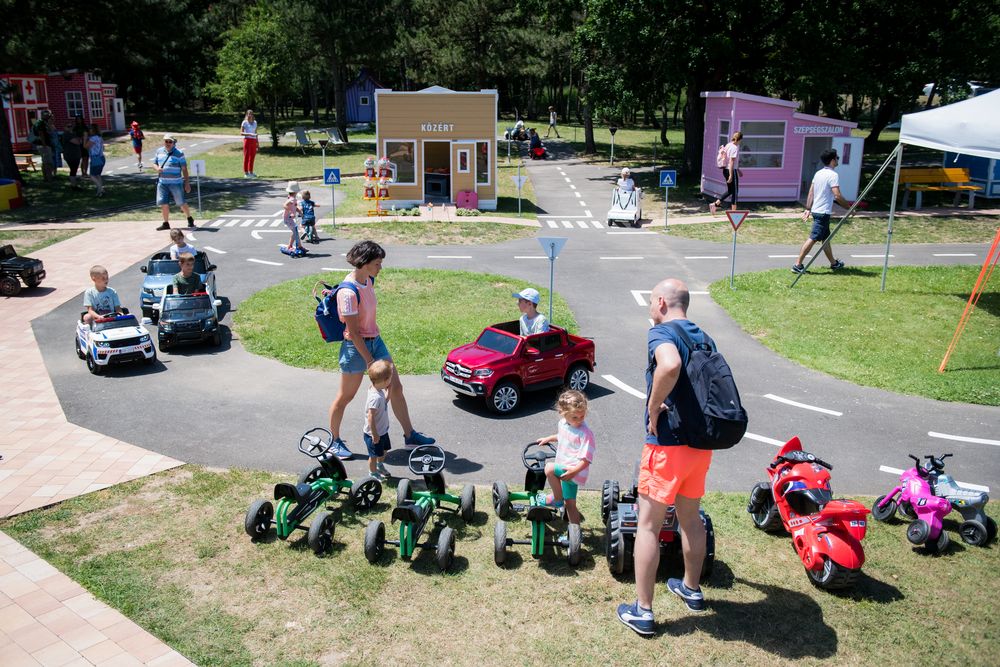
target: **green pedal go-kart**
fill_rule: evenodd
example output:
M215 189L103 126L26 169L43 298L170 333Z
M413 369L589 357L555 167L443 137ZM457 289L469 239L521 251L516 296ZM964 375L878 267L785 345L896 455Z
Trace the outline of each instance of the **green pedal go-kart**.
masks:
M382 484L377 478L367 476L355 483L348 479L343 463L331 453L333 437L325 428L313 428L300 438L298 447L301 452L315 459L318 464L309 468L300 475L296 484L278 483L274 489L274 502L262 499L254 501L246 513L244 530L254 540L264 537L274 522L278 539L286 540L298 529L307 530L307 544L318 556L332 547L335 526L340 518L340 510L318 512L308 529L301 525L315 510L339 494L347 494L354 509L366 510L374 507L382 495Z
M423 543L418 542L427 523L435 510L442 509L459 513L465 524L473 521L475 513L475 487L470 484L464 486L459 497L448 493L442 472L445 462L445 451L437 445L421 445L412 450L407 464L412 473L423 477L427 491L413 491L410 479L401 479L396 490L397 502L391 516L393 522L400 521L398 540L386 540L385 522L373 519L366 528L364 543L365 556L370 563L377 563L383 555L386 544L398 546L401 559L410 559L417 547L435 546L431 539ZM448 571L454 558L455 542L455 531L441 520L434 524L440 528L436 543L436 560L441 572ZM441 503L447 503L455 507L444 507Z
M552 539L546 539L547 532L557 530L552 525L556 518L556 508L544 505L538 498L546 484L545 465L547 460L556 457L555 447L550 443L540 445L537 441L527 444L522 452L522 461L526 469L524 492L510 492L503 481L494 482L492 489L493 506L498 519L494 533L494 551L495 563L502 567L506 560L508 547L514 545L530 545L532 557L537 559L543 556L546 547L565 550L569 565L576 567L581 559L581 530L578 524L566 523L566 534ZM525 505L514 505L515 501L528 501L526 517L531 524L531 539L517 540L508 537L507 520L513 517L518 510L524 509Z

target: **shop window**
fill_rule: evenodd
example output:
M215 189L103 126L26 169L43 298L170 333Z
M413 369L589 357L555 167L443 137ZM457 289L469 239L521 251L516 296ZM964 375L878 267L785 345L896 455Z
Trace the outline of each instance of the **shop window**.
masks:
M480 141L476 143L476 182L480 185L490 185L490 142Z
M396 165L396 177L394 183L402 185L416 185L415 152L416 141L385 141L385 156Z
M719 133L717 145L723 146L728 144L731 135L730 132L730 120L719 120Z
M783 164L785 125L784 121L746 121L741 123L741 131L744 137L741 144L740 163L740 168L781 168Z
M36 100L40 103L47 103L47 91L46 84L43 80L38 80L33 82L36 87Z
M89 95L91 118L104 118L104 110L101 92L90 92Z
M457 167L457 173L470 173L470 161L469 150L464 149L457 151L458 164Z
M65 93L66 99L66 103L67 115L71 118L75 118L77 115L84 116L84 108L82 91L68 91Z
M370 104L370 100L369 96L363 95L364 96L360 96L359 101L360 106L369 106Z

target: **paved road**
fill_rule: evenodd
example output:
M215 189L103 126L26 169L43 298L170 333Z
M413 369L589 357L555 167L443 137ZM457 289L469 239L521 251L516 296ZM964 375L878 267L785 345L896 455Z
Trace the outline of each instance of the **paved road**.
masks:
M956 452L948 466L960 481L994 487L1000 470L1000 409L936 402L852 385L804 368L774 354L742 332L704 292L710 282L729 273L729 246L672 238L657 231L609 230L602 223L615 170L564 160L529 165L543 214L540 235L565 235L569 240L557 263L556 288L572 305L583 334L595 337L598 353L589 421L599 440L591 487L609 476L627 481L640 448L642 402L645 332L648 327L647 290L667 274L685 278L693 292L691 316L713 334L733 367L751 418L750 434L736 449L718 454L709 479L713 489L744 490L761 477L777 443L798 434L808 448L835 464L835 490L847 493L884 493L894 478L879 467L906 468L906 453ZM228 335L222 349L190 347L162 357L156 369L125 369L103 377L90 377L69 346L78 298L33 323L48 368L69 420L194 463L299 471L308 461L294 449L300 432L323 423L338 382L337 375L291 368L249 354ZM516 454L527 441L554 432L553 391L530 395L522 411L499 419L474 400L457 398L436 376L405 377L406 392L417 427L435 436L451 455L450 476L484 483L498 477L517 484L524 477ZM285 238L276 222L282 196L277 187L242 210L211 221L195 233L195 245L206 248L219 267L219 290L235 310L248 295L271 284L324 270L348 271L343 256L351 241L325 240L307 259L291 260L275 250ZM497 272L545 284L549 269L534 238L484 247L388 247L387 267L436 267ZM982 262L983 246L895 246L893 263ZM790 247L746 246L740 249L738 271L751 271L789 264ZM126 305L135 305L142 275L135 266L111 279ZM350 445L360 448L361 400L357 399L346 414L344 432ZM880 264L870 247L841 246L838 252L853 264ZM390 470L405 475L405 452L390 453ZM929 431L985 441L965 442L929 437ZM361 474L363 460L347 464L353 474ZM401 445L401 434L396 426L390 436ZM231 325L231 310L222 321Z

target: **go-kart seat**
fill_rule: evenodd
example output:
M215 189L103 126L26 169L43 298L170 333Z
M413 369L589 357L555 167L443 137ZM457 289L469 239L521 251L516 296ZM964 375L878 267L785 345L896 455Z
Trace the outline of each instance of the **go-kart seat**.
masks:
M547 522L553 519L553 507L537 505L529 508L526 515L528 521L535 522Z
M545 487L546 479L544 472L527 469L525 476L525 491L531 493L536 493L540 491Z
M275 500L279 500L285 498L301 503L307 501L312 491L312 487L308 484L299 484L295 485L288 483L276 483L274 490L274 496Z
M424 517L429 509L427 505L419 505L411 501L407 501L393 509L391 516L392 522L399 521L406 523L418 524Z
M822 489L795 489L785 493L785 499L792 511L799 516L807 516L821 511L825 505L829 503L832 499L832 492Z

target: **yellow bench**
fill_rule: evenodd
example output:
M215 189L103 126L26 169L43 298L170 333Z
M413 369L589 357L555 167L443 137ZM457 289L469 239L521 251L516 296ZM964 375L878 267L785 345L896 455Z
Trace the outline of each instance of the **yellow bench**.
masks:
M920 209L922 205L922 192L927 191L947 191L956 192L953 205L957 206L962 193L968 192L968 208L973 210L975 193L982 190L982 187L972 184L968 169L953 167L933 167L931 168L901 168L899 175L899 183L905 187L903 201L901 207L906 209L910 190L915 192L915 209Z
M14 154L15 160L19 170L22 171L28 171L26 170L36 171L35 155L30 153L28 154Z

